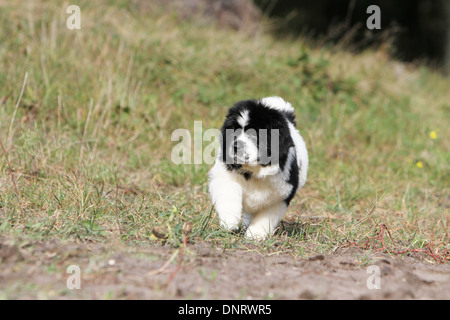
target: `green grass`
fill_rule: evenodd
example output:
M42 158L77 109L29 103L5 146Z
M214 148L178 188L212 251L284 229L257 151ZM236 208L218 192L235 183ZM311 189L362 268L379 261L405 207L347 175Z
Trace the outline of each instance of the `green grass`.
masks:
M290 252L301 257L317 252L329 253L339 246L364 243L379 234L382 222L387 225L399 247L420 249L431 243L442 252L448 250L449 166L450 161L448 120L450 108L450 81L424 66L402 64L390 59L382 49L354 54L331 48L323 49L312 46L304 39L278 40L263 32L253 36L224 29L201 19L183 20L167 8L153 6L140 8L136 2L110 1L80 1L82 30L67 30L66 5L55 1L22 2L6 1L0 7L0 138L4 148L0 154L0 234L38 239L54 238L105 241L118 238L130 245L164 241L176 247L182 243L186 225L192 228L188 238L193 242L208 242L224 248L247 248L252 242L221 230L207 194L207 165L174 165L169 158L175 143L170 140L173 129L186 128L193 134L194 121L202 120L204 129L220 127L228 107L238 100L278 95L291 102L296 109L297 123L308 147L310 166L307 184L293 200L287 219L303 223L301 231L287 235L283 233L256 245L261 251ZM160 240L151 233L154 228L162 230L166 239ZM431 130L437 133L436 139L429 138Z

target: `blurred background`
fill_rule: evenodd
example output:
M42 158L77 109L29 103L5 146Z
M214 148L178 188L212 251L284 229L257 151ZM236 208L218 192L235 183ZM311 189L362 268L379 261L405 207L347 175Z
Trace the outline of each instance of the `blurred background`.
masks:
M305 0L256 0L252 1L232 0L187 0L178 2L183 11L185 16L200 12L205 16L211 16L219 20L221 24L237 29L247 28L249 25L255 27L262 15L272 18L268 28L278 36L301 36L314 40L321 45L335 45L339 43L347 49L360 50L368 47L389 43L389 53L394 57L403 61L422 61L436 68L441 68L448 73L450 69L450 1L444 0L320 0L313 1ZM376 5L380 7L381 13L381 30L368 30L366 26L366 20L371 15L365 12L370 5Z

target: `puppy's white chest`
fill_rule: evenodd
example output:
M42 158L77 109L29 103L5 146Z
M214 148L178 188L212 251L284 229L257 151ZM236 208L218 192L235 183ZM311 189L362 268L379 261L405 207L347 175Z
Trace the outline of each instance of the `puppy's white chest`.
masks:
M243 212L250 214L255 213L266 207L270 206L285 199L290 193L293 187L278 177L268 177L263 179L250 179L242 184L243 190L242 196Z

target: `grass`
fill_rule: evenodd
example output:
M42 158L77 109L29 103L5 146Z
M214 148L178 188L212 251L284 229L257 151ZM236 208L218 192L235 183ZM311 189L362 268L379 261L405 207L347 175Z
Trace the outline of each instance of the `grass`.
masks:
M82 21L80 30L67 30L66 4L55 1L20 2L4 1L0 6L0 139L4 147L0 159L0 234L35 239L76 239L104 242L119 240L130 245L145 245L163 241L177 247L188 233L190 242L207 242L225 249L254 247L265 252L290 252L297 256L334 252L337 247L352 245L362 246L380 236L380 224L388 226L396 246L406 249L426 249L427 245L442 254L449 251L449 142L448 119L450 108L449 80L423 65L407 65L391 60L383 48L355 54L338 49L313 47L304 39L278 40L262 31L254 35L224 29L201 19L184 20L166 7L140 6L138 1L79 1ZM285 220L302 223L297 232L283 232L261 243L255 243L221 230L207 194L207 173L210 165L174 165L169 158L175 143L169 140L174 129L185 128L193 132L194 121L202 120L203 130L220 127L228 107L238 100L279 94L295 106L298 126L306 142L310 158L308 183L294 199ZM373 240L368 250L379 250L381 243ZM160 232L159 239L151 230Z

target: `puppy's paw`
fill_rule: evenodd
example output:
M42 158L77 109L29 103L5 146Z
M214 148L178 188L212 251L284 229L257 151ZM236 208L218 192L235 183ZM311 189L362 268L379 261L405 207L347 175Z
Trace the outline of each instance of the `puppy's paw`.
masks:
M227 218L221 218L220 221L220 226L224 229L230 232L239 232L240 228L240 219L229 217L225 217Z
M253 226L255 227L250 226L247 230L245 234L245 237L252 240L261 241L265 239L269 236L269 232L262 227L260 226Z

